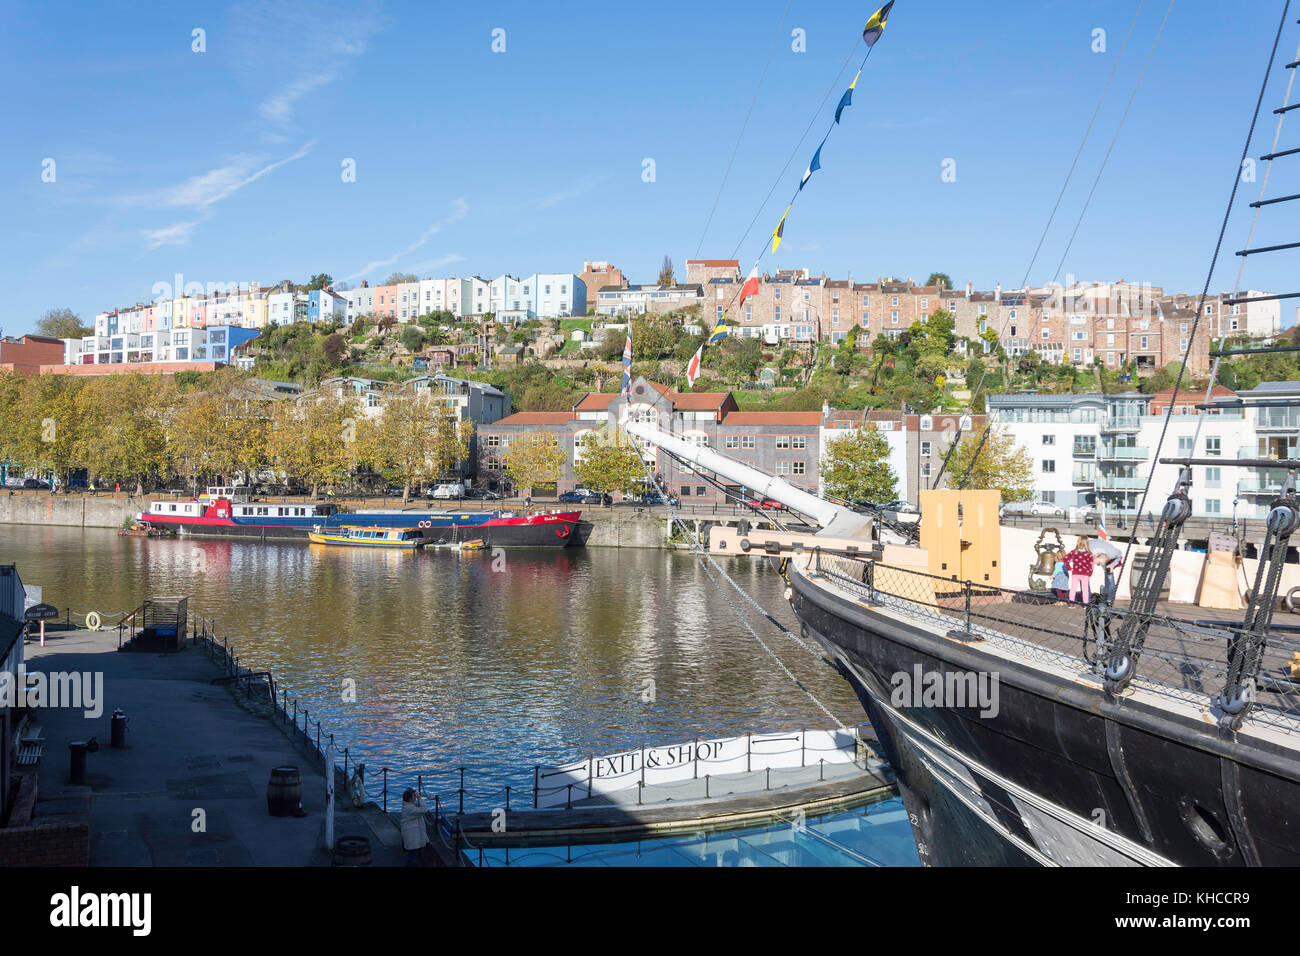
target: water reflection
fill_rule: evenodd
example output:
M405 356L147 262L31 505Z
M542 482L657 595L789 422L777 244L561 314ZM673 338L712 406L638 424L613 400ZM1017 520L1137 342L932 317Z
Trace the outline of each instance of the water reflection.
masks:
M450 788L461 764L478 770L483 788L529 777L532 767L652 743L826 724L828 720L765 657L692 556L649 550L506 551L503 564L484 552L350 550L303 544L120 538L113 531L0 526L0 563L16 563L25 582L44 586L47 603L106 614L129 610L151 595L183 594L197 613L218 619L218 634L232 641L244 664L273 672L360 760L407 775L423 772ZM783 658L813 692L849 724L866 720L841 678L794 646L777 638ZM744 559L730 569L757 602L792 627L780 579L765 563ZM357 703L342 703L343 680L356 680ZM647 680L654 680L655 702L641 702ZM759 634L771 635L771 626L751 615Z

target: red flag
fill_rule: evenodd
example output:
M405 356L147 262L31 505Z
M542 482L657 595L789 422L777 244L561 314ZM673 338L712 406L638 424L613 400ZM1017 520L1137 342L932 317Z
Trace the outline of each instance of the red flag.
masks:
M741 307L747 298L757 293L759 287L758 270L756 264L741 288L737 309Z
M688 383L688 387L693 387L699 374L702 358L703 345L701 345L688 364L687 371Z

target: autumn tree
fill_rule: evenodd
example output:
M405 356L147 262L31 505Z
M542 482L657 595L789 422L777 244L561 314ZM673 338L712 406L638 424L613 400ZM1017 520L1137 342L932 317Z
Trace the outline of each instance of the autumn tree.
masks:
M146 479L155 480L171 474L167 429L167 415L175 400L175 387L167 377L128 373L91 378L78 392L75 399L81 427L74 443L76 461L93 475L115 483L134 483L135 495L143 494Z
M664 286L670 286L675 284L674 266L670 256L665 255L657 279L659 285Z
M541 486L553 486L558 482L566 462L566 455L556 435L550 431L515 435L503 455L504 469L517 489L529 490Z
M575 474L580 484L595 491L605 493L619 492L627 494L641 489L645 473L645 467L639 455L620 430L611 434L604 432L591 434L585 437L580 444L574 467Z
M234 479L241 475L256 474L267 466L266 451L270 429L270 401L261 397L249 388L243 373L228 367L206 376L202 386L181 393L168 417L168 441L171 457L178 474L187 478L196 488L200 478Z
M76 397L85 382L72 376L48 375L28 379L13 392L15 411L13 421L0 426L12 436L4 444L9 450L9 459L18 462L39 473L52 473L65 487L69 473L77 468L77 447L82 434L81 410Z
M384 399L382 415L375 419L366 419L358 429L358 458L392 481L403 485L403 503L409 501L412 486L440 478L466 458L472 437L472 423L460 420L440 402L404 389L391 391Z
M897 477L890 466L890 446L884 435L874 428L864 427L827 443L821 469L825 490L831 495L847 501L881 503L892 501L896 496Z
M361 412L356 398L326 392L309 394L294 401L282 401L272 408L267 450L272 468L302 482L314 496L324 487L338 484L354 469L357 458L357 430Z
M1033 497L1033 459L1027 450L1018 446L1011 435L1004 430L993 427L984 438L988 425L977 428L962 438L949 458L947 472L951 476L950 484L956 487L1000 491L1004 502L1026 501Z

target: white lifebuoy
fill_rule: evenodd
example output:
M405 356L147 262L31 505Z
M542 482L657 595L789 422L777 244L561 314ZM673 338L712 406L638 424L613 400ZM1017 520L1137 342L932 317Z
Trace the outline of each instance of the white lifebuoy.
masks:
M86 616L86 626L88 630L95 631L100 631L102 622L99 612L91 611Z
M1285 602L1289 610L1293 613L1300 613L1300 587L1293 587L1288 593L1286 597Z

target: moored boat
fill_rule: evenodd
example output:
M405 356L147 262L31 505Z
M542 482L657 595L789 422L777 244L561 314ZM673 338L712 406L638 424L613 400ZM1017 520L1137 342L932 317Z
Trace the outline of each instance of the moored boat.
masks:
M522 515L510 511L432 512L409 510L364 510L344 513L334 504L251 501L235 488L218 486L195 498L154 500L136 520L185 536L204 537L239 537L259 539L305 539L316 526L332 532L346 525L375 528L419 528L428 544L454 545L466 540L481 540L489 547L565 547L582 542L578 533L581 511L559 511Z
M325 545L408 550L417 550L427 543L420 528L416 527L400 528L368 527L347 525L332 529L326 529L319 526L308 532L308 538L312 543Z

